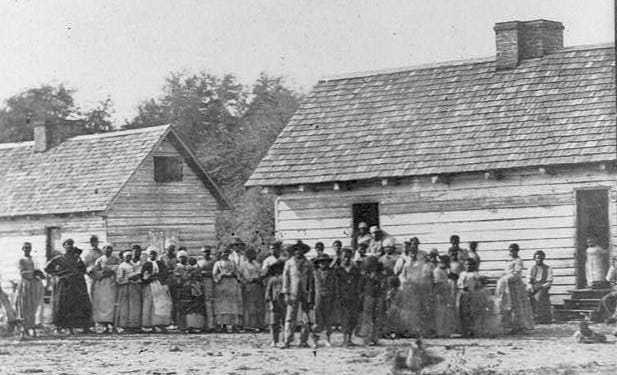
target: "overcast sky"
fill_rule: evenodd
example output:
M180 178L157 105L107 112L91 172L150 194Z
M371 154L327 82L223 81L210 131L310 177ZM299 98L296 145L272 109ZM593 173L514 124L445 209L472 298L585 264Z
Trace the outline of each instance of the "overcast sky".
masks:
M83 0L44 1L0 0L0 100L24 89L46 83L63 83L78 90L77 101L87 107L108 96L114 101L117 122L133 116L139 101L159 95L166 75L171 71L204 71L215 74L234 73L242 82L251 83L261 71L286 77L289 85L307 92L319 78L339 73L391 68L431 62L491 56L495 53L493 26L495 22L543 18L564 22L565 46L611 42L614 38L613 0L494 0L403 0L399 1L273 0L244 1L192 0L95 1Z

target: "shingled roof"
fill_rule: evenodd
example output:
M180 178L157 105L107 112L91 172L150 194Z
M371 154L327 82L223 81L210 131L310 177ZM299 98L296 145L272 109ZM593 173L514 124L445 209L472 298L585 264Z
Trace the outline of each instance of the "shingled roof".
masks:
M223 208L230 207L226 199L195 160L191 153L177 137L169 125L139 129L73 137L44 152L34 153L34 142L0 144L0 217L26 215L60 214L99 211L106 210L116 195L157 144L169 135L173 137L185 158L217 199Z
M613 44L564 48L540 58L525 60L512 70L496 70L495 58L411 67L388 72L366 73L320 81L302 104L247 182L246 186L273 186L468 172L525 167L612 161L616 160L615 81L615 52Z

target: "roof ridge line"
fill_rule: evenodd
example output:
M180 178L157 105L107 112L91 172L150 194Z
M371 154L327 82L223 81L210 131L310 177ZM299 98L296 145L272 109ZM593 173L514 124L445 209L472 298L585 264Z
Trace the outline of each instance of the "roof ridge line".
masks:
M326 75L322 78L318 80L319 83L324 82L355 78L361 78L384 74L392 74L420 70L444 67L465 65L495 62L495 56L490 57L480 57L456 60L450 60L424 63L393 68L389 68L341 73ZM558 53L573 51L601 49L615 46L615 42L606 42L600 43L584 45L569 46L547 54L546 56L554 55Z
M163 125L139 128L134 129L122 130L99 133L89 134L72 137L66 140L73 140L94 139L101 138L127 135L145 132L154 132L154 131L166 129L172 125L167 124Z

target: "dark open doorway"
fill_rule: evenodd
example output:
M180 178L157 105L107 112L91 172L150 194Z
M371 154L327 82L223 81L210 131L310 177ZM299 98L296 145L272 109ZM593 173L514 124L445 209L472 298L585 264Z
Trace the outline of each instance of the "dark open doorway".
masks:
M379 226L379 210L378 203L360 203L352 205L353 225L353 231L352 246L355 248L357 244L357 230L359 222L365 222L369 228L372 226Z
M586 237L590 234L594 234L597 238L599 245L608 250L609 241L608 202L608 189L586 189L576 191L577 216L576 227L576 243L577 247L576 256L576 278L577 288L585 288L587 284L585 276L586 248L587 248Z

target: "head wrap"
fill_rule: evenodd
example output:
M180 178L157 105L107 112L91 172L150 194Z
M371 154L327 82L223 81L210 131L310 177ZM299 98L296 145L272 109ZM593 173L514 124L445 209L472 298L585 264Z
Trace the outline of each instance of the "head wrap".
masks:
M178 258L183 257L183 256L188 258L188 255L187 251L182 250L178 252L177 256Z
M153 245L151 245L147 247L146 252L154 251L158 253L158 249Z
M70 238L67 239L62 242L63 247L64 246L65 246L70 243L70 245L74 245L74 240Z
M132 256L132 251L128 250L127 250L122 253L122 254L124 258L129 257L127 256Z
M387 237L387 238L383 240L382 245L384 247L394 247L396 243L396 241L394 237Z
M358 228L367 228L368 226L366 222L361 222L358 224Z
M371 226L370 229L370 233L372 234L380 231L380 228L377 226Z

